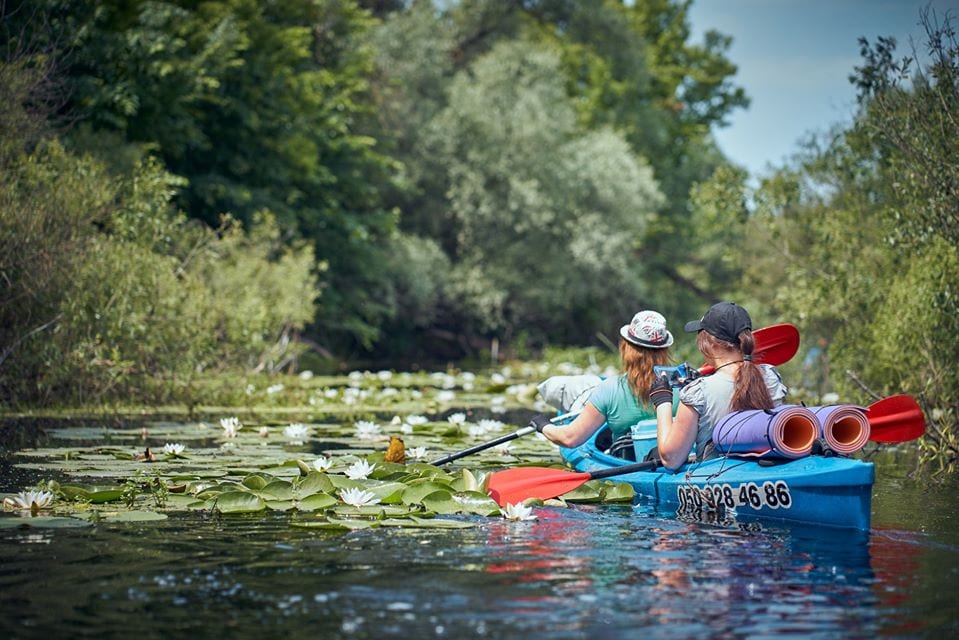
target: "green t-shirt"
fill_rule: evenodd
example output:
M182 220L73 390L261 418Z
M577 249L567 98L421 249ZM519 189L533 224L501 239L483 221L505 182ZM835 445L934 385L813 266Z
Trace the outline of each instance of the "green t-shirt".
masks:
M607 422L615 439L630 432L630 427L642 420L656 417L651 405L647 402L639 403L630 390L625 374L620 375L603 380L591 393L589 401L596 409L606 416Z

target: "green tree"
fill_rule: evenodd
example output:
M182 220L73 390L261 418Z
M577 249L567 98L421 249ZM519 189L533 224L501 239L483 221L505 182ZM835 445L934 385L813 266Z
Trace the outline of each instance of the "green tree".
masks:
M267 4L253 0L108 2L45 0L39 3L9 3L6 40L49 49L66 78L70 99L63 112L86 122L94 134L73 138L82 150L96 153L103 148L98 138L103 133L118 132L124 141L148 145L171 173L187 179L176 200L187 213L215 228L223 212L250 226L257 211L270 210L276 218L287 242L303 237L312 242L318 259L326 266L318 327L326 336L352 334L367 342L376 334L377 324L392 310L381 303L381 289L388 281L386 262L397 215L380 205L380 190L389 186L394 165L364 130L373 53L362 37L375 22L352 0L301 0Z
M9 404L102 401L111 399L194 400L192 382L199 371L272 364L281 359L276 347L289 345L283 337L300 330L312 319L317 285L312 247L280 243L280 230L269 215L261 215L246 233L239 225L223 226L216 231L179 213L171 203L184 180L168 173L156 159L129 148L119 155L137 159L122 172L92 157L69 152L50 132L43 112L31 114L26 108L38 104L33 91L44 68L27 58L12 62L0 61L0 87L10 99L0 115L0 393Z
M959 301L955 283L959 281L959 244L956 232L957 138L957 75L959 50L949 23L938 24L925 12L922 17L929 40L929 63L912 72L912 59L896 59L893 40L881 38L873 46L863 40L863 63L851 77L860 89L861 111L854 123L811 139L794 163L768 176L751 198L754 202L737 255L742 278L739 295L760 297L761 304L800 324L806 344L823 349L818 366L827 377L826 387L838 391L845 401L868 403L880 397L903 392L918 396L926 410L929 437L923 442L924 452L943 465L956 465L959 376L954 364L959 358ZM816 388L811 401L816 401L823 388Z
M527 41L559 58L558 81L562 90L553 97L562 100L559 138L572 127L580 134L611 135L626 142L631 156L647 158L667 200L645 215L642 230L621 248L631 261L634 300L621 302L603 312L576 313L577 326L556 331L555 340L588 340L598 331L607 331L609 317L637 304L657 306L668 312L699 313L705 300L733 283L712 278L700 286L676 265L697 263L696 273L709 272L710 263L698 261L688 200L692 185L709 177L724 161L707 134L711 125L721 123L731 110L746 104L745 96L728 81L736 69L724 57L730 40L712 33L703 45L690 44L686 3L666 2L629 6L612 0L587 4L554 0L495 2L480 0L453 4L442 9L425 0L390 14L376 31L378 112L396 134L394 152L403 163L408 189L392 197L403 211L403 229L435 240L456 265L464 248L463 222L453 212L452 200L465 186L451 171L448 153L436 153L430 138L474 135L474 131L438 115L454 97L449 78L468 76L492 50L506 42ZM474 292L459 299L475 298L483 302L469 307L485 317L475 326L487 326L507 298L480 295L474 289L489 292L494 283L482 286L479 267L458 280ZM459 143L459 152L469 166L488 159L494 149L473 150L468 136ZM438 313L437 321L466 332L473 331L466 308L459 314ZM563 185L540 181L541 207L566 198ZM503 159L517 156L516 143L507 135L493 138L486 145L503 144ZM503 320L516 331L523 329L517 322ZM509 274L497 274L497 282L510 279ZM595 240L580 230L584 243ZM474 187L477 192L490 185L484 182ZM547 295L565 295L554 287ZM568 296L580 290L572 283ZM441 133L449 124L455 133Z
M449 106L436 119L431 130L437 154L447 167L450 185L447 228L455 229L452 294L467 316L478 319L480 328L510 337L517 328L549 327L533 336L583 340L583 327L607 327L630 313L643 288L635 264L629 258L631 244L662 199L648 165L633 154L623 138L608 130L585 132L577 126L574 109L558 74L559 60L554 54L522 41L499 44L456 77L450 89Z

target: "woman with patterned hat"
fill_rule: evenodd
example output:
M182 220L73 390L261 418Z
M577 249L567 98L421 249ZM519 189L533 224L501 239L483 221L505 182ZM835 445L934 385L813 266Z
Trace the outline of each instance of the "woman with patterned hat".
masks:
M715 368L715 374L699 378L682 388L679 398L680 402L674 418L672 403L672 392L668 380L660 378L653 383L649 396L656 408L658 454L666 468L676 469L686 462L691 451L695 448L697 461L712 457L712 432L716 424L731 411L750 409L770 409L781 404L788 391L780 375L772 365L758 365L752 361L754 343L751 318L744 308L732 302L721 302L712 306L701 319L685 324L685 332L697 332L697 345L707 362Z
M647 399L651 386L655 379L653 366L669 364L669 348L673 342L673 335L667 330L665 318L658 312L647 310L635 314L631 322L621 328L619 348L623 370L621 374L603 380L591 392L589 398L579 416L568 425L553 425L545 415L536 415L529 424L551 441L564 447L575 447L585 442L604 424L609 424L614 441L630 434L630 427L641 420L655 417L655 408Z

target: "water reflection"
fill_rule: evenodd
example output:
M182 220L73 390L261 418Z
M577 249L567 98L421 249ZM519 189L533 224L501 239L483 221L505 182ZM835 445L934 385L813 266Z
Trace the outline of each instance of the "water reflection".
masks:
M342 534L289 528L286 517L213 518L190 514L152 525L98 525L84 530L0 531L0 637L28 637L72 633L114 637L169 637L188 633L197 637L262 637L264 633L294 637L450 637L633 638L640 631L648 638L776 636L857 637L922 633L923 623L908 606L920 579L918 554L925 542L898 530L858 534L846 531L767 526L761 531L677 520L642 505L630 507L581 507L565 510L541 508L539 520L523 522L476 519L477 528L462 531L370 530Z
M729 512L662 512L647 504L536 510L540 518L525 523L472 517L477 526L467 530L372 530L338 533L290 528L288 514L272 513L248 517L215 517L194 513L172 514L169 520L150 524L99 524L83 529L0 529L0 638L22 638L70 635L128 638L210 637L259 638L263 636L377 638L535 637L540 638L697 638L795 635L804 637L955 636L958 631L954 585L959 563L955 500L959 486L925 486L913 479L879 477L876 484L872 533L742 521ZM0 447L0 484L11 490L26 486L36 473L15 469ZM114 436L119 444L140 446L143 434L134 428ZM33 447L53 436L39 428L23 431ZM99 427L74 432L84 443ZM201 429L193 444L212 442ZM331 439L322 449L341 446Z

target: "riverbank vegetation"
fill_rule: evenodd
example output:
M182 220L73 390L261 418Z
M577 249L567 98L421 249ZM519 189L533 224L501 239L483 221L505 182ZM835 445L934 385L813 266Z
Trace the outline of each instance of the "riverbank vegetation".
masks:
M931 427L922 451L946 466L957 459L959 277L956 40L948 19L925 12L922 50L910 61L887 39L864 33L861 65L849 70L861 105L855 120L809 140L788 165L772 169L755 185L717 149L709 133L749 100L736 82L729 38L715 31L693 43L684 2L659 0L644 3L470 0L454 3L329 0L178 2L40 2L4 2L0 52L0 360L0 394L8 407L109 402L203 402L197 391L222 372L341 371L358 362L446 363L468 358L538 355L545 345L600 346L639 307L658 308L678 325L718 299L736 298L764 325L787 320L799 326L804 342L795 385L816 398L830 391L857 403L904 391L921 398ZM683 343L677 355L693 357L692 345Z

